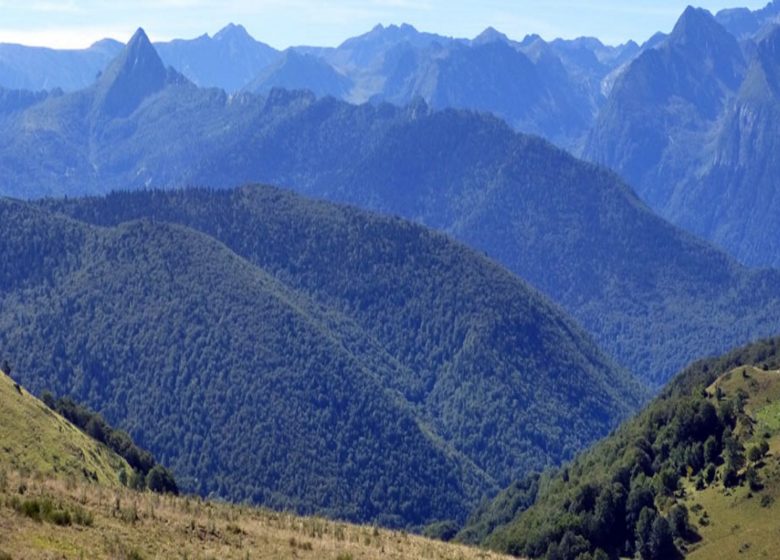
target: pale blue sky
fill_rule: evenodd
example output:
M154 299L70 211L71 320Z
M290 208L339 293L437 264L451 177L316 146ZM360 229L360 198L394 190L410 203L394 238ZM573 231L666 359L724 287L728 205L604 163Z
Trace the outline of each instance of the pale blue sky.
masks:
M538 33L548 40L557 37L595 36L612 44L631 39L641 42L657 31L668 31L689 2L673 0L482 0L478 2L462 0L83 0L0 0L0 41L70 48L84 47L98 39L108 36L124 41L141 25L153 40L166 40L177 37L190 38L206 33L213 34L229 22L242 23L253 36L278 48L303 44L333 46L347 38L367 31L377 23L411 23L421 30L459 37L472 37L488 26L493 26L517 40L529 33ZM755 9L766 4L768 0L704 0L696 4L714 12L724 7L745 6Z

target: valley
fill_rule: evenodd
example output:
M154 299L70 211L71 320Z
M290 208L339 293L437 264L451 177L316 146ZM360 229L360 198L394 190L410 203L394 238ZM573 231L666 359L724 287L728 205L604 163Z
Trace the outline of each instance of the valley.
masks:
M101 558L438 559L652 560L773 558L780 529L780 289L776 138L780 89L780 0L713 11L714 2L698 7L587 6L553 0L546 6L500 0L488 6L431 2L317 3L115 2L115 9L73 1L4 5L0 45L0 560ZM264 28L264 43L249 33Z

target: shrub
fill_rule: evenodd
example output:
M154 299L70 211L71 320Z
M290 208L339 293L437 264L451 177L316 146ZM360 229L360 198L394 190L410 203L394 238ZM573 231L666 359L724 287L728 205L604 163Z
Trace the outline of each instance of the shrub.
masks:
M66 510L53 510L47 515L47 520L56 525L63 526L68 526L72 524L72 519L70 513Z
M431 524L425 527L423 531L423 535L428 538L447 542L453 539L458 532L459 528L457 523L453 521L443 521Z
M23 515L38 522L42 521L40 503L36 500L26 500L20 503L18 508L15 510Z
M169 471L160 465L155 465L149 472L146 477L146 487L153 492L160 493L168 493L178 495L179 491L175 481Z
M764 455L758 446L754 446L749 449L747 456L749 461L753 463L757 463L762 459Z
M739 483L739 477L736 469L731 465L727 465L723 473L723 484L725 488L731 488L737 486Z
M72 519L74 524L79 525L86 527L91 527L94 523L94 519L93 515L89 512L80 507L76 507L72 514Z

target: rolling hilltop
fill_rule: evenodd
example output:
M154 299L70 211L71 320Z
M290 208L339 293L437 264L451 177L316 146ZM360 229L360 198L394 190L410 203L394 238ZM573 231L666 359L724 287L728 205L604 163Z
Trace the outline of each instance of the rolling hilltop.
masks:
M662 394L634 419L557 472L513 485L490 505L479 509L460 536L463 540L484 542L497 549L532 557L559 558L600 558L637 555L646 560L681 557L714 559L772 557L776 550L778 500L780 487L780 339L771 339L733 352L721 358L698 362L678 376Z
M33 560L49 558L131 558L136 560L164 556L283 559L308 557L338 560L350 558L463 558L500 559L500 555L456 545L450 545L402 533L252 509L248 507L203 501L198 498L154 494L130 490L120 483L118 473L132 470L123 459L88 436L0 372L0 533L0 558L15 560Z
M126 430L171 468L185 491L395 526L420 526L436 520L462 520L482 497L509 483L515 474L562 461L604 434L640 404L646 394L638 383L601 353L586 334L559 309L500 266L437 233L404 221L305 199L276 189L255 187L229 191L198 190L120 194L108 198L30 203L0 200L0 227L5 242L0 249L7 265L0 274L0 347L16 361L20 379L35 390L49 389L77 398Z

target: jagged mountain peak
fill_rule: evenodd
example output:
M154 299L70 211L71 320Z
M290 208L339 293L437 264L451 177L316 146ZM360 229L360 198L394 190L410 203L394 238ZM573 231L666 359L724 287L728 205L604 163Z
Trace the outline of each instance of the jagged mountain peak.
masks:
M380 24L374 28L375 31L379 31L387 33L402 34L418 33L417 29L413 26L407 23L401 23L400 25L392 24L385 26Z
M219 41L254 41L254 39L248 32L244 26L240 24L235 24L231 22L214 35L214 40Z
M729 89L734 90L738 88L745 71L745 60L737 38L724 28L708 10L688 7L680 18L666 42L661 45L682 58L686 72L705 72L715 78Z
M143 29L139 28L123 50L113 61L97 82L97 105L104 114L113 117L124 117L132 113L145 98L161 89L171 81L186 80L171 70L167 70L154 47Z
M523 39L520 44L522 47L527 46L540 41L544 43L544 39L540 35L536 34L527 34Z
M736 45L736 40L725 28L720 25L712 14L706 9L688 6L677 22L669 38L670 43L681 45L709 46L712 41L733 41Z
M472 44L477 45L498 41L503 42L509 42L509 38L503 33L502 33L491 26L489 26L478 35L472 42Z
M411 40L422 34L414 27L406 22L399 25L391 24L386 26L380 23L375 26L367 33L348 39L342 43L341 47L353 46L367 41L372 42L396 42L406 40Z
M140 74L165 74L165 67L151 42L143 29L139 28L132 37L118 57L108 67L101 80L106 85L120 78Z
M150 54L150 48L156 55L156 52L148 36L143 28L139 27L131 38L126 47L129 53L137 53Z

